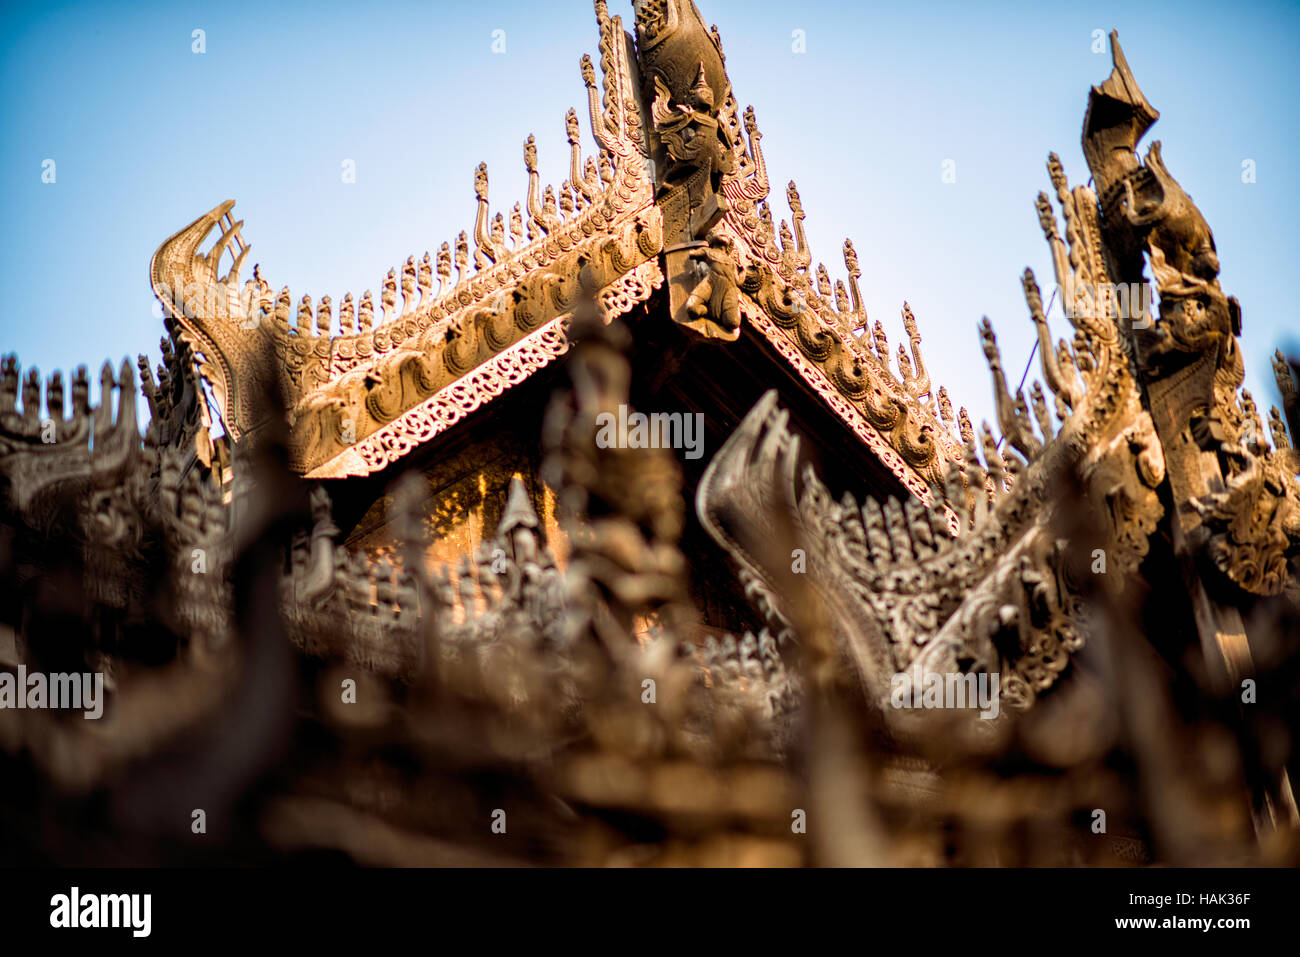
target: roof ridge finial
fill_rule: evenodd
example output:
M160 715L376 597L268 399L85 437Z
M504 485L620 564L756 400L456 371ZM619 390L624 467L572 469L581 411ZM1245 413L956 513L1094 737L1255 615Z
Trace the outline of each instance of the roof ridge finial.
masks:
M475 170L475 192L477 205L474 229L475 247L474 257L476 270L482 271L493 265L498 258L489 231L488 172L486 162L480 162Z

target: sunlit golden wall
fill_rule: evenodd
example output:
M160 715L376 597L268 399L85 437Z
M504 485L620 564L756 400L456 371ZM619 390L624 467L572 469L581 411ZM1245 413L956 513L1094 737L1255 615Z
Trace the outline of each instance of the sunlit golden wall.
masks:
M524 482L541 523L543 533L561 567L565 565L569 550L567 540L556 521L554 493L538 478L536 457L519 445L505 441L472 446L419 472L428 489L422 508L425 534L429 542L427 560L430 570L444 564L454 568L463 556L474 556L482 543L493 541L506 506L511 482L516 476ZM390 526L391 494L384 494L369 508L347 541L350 550L362 549L374 557L393 552L398 539Z

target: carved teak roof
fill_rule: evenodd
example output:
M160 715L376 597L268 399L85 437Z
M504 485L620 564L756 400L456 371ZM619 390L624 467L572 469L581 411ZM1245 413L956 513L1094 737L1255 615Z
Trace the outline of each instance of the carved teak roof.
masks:
M732 308L913 494L927 502L948 463L962 457L947 393L931 388L911 310L902 306L909 349L899 344L895 373L882 323L869 326L858 285L860 270L851 240L842 246L848 279L832 281L824 265L814 266L803 229L805 214L794 182L787 186L790 220L774 225L766 170L753 108L740 110L726 76L716 27L706 31L693 4L635 3L637 38L597 0L600 80L588 55L580 60L596 154L585 156L577 113L568 111L569 177L556 189L540 184L533 136L523 146L529 181L527 201L493 213L485 163L473 172L477 211L473 230L388 270L376 304L372 291L336 302L274 290L258 268L240 285L249 250L227 200L166 240L152 258L150 273L155 293L199 358L229 436L237 441L263 424L277 392L291 424L294 469L313 478L365 475L384 468L566 353L565 329L585 268L598 286L607 318L644 304L676 269L673 251L713 243L729 260L737 288ZM669 181L679 166L673 145L697 119L716 128L716 200L700 202L700 158L686 164L695 177L687 190ZM694 235L665 235L665 217L694 216L687 228L711 210L714 216ZM721 329L707 316L686 324L704 335L735 339L737 329Z

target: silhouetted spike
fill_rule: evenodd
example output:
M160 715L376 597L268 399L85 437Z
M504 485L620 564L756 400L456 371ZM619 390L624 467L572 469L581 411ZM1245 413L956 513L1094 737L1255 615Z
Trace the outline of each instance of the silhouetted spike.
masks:
M905 520L902 507L896 497L892 496L886 500L883 512L887 531L892 547L895 564L909 563L913 561L914 556L907 524Z
M879 503L873 498L867 497L862 506L863 522L870 554L871 560L877 567L883 567L890 562L891 554L890 538L885 526L884 514Z

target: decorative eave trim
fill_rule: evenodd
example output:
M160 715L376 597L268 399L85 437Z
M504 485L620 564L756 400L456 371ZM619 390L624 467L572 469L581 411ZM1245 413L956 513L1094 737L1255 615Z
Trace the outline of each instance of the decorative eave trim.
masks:
M913 495L927 506L933 501L933 491L925 479L904 461L902 457L850 401L843 396L821 369L803 355L795 343L775 325L760 306L745 293L740 292L740 304L743 315L769 342L837 416L852 430ZM945 505L949 526L955 537L960 531L959 517L949 506Z
M929 480L908 463L886 435L866 421L855 403L839 389L815 360L804 351L796 338L776 327L762 306L741 292L741 301L749 306L744 311L746 315L757 312L765 322L764 335L844 421L879 455L890 470L924 501L929 501L929 491L946 462L963 462L963 449L942 422L905 392L887 367L882 367L860 343L847 342L831 318L823 313L817 296L803 297L806 310L817 317L819 329L838 340L840 345L872 368L868 375L873 382L905 404L908 417L917 416L923 424L933 424L934 473ZM797 284L791 282L778 266L780 257L773 245L764 242L757 232L759 220L754 210L758 194L766 195L766 183L736 180L723 185L733 205L720 227L730 234L741 253L739 267L759 269L774 292L797 292ZM860 421L875 441L857 425ZM925 490L923 495L918 490L918 481ZM881 453L881 448L888 450L888 457Z
M569 345L565 331L571 312L557 317L405 413L306 474L309 479L338 478L367 475L383 469L441 433L568 352ZM603 289L600 294L606 322L629 311L635 304L646 301L663 284L663 275L656 260L645 261Z

